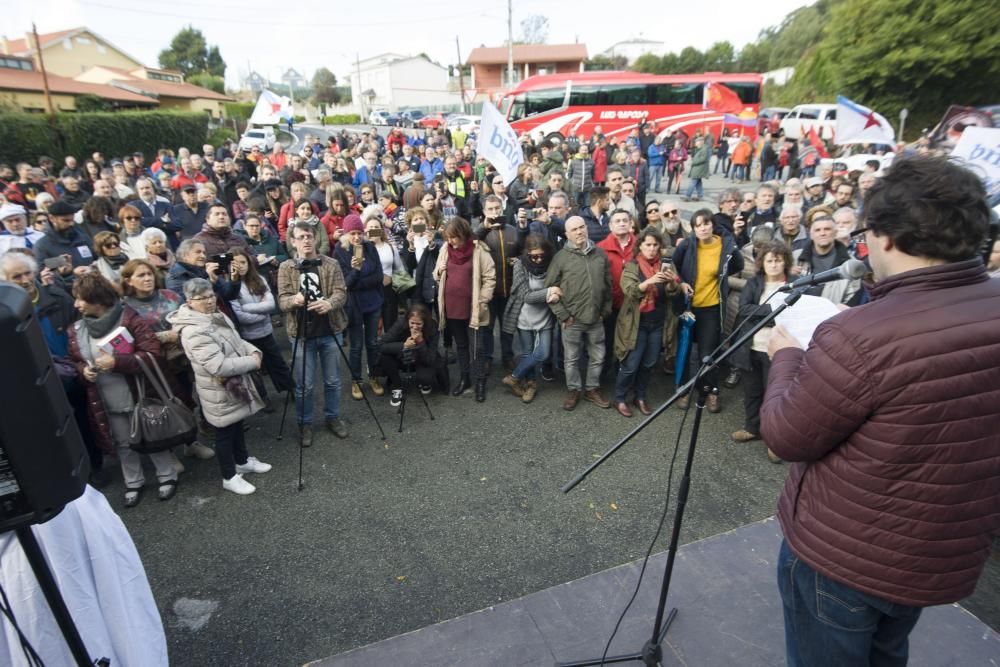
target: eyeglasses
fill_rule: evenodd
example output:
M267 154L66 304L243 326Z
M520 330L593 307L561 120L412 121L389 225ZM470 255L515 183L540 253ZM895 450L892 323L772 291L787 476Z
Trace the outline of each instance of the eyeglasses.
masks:
M659 208L655 207L646 210L647 215L648 214L655 213L659 212Z
M136 221L141 220L141 217L137 216L125 216L124 215L123 220L127 220Z
M201 301L205 300L214 299L215 298L214 294L212 295L206 295L194 297L189 298L188 301Z
M664 211L663 213L668 216L673 216L677 215L679 211L675 209L673 210Z
M540 262L545 259L545 255L536 253L529 253L528 256L530 260L536 262Z
M108 242L110 243L106 243L102 246L105 248L119 248L120 244L116 242Z

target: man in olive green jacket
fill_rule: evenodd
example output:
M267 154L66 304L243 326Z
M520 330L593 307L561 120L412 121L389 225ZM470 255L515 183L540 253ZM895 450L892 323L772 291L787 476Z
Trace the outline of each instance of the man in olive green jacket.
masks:
M554 257L546 275L550 307L561 323L564 352L564 362L568 393L563 405L565 410L574 410L581 396L602 408L610 407L610 402L600 394L600 377L605 356L605 336L603 321L611 312L612 294L610 267L607 255L588 238L586 222L580 216L573 216L565 222L566 245ZM582 382L579 365L580 354L585 338L587 347L588 365L586 384Z

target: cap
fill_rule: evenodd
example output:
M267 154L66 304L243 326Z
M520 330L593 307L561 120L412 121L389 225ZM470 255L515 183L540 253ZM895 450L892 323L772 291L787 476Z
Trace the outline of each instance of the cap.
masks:
M182 192L195 192L197 191L197 187L193 184L187 184L181 187Z
M823 179L818 177L812 177L805 180L804 184L806 188L810 188L819 185L823 185Z
M139 151L136 151L132 153L132 157L140 157L140 158L144 157L144 156L143 152Z
M274 178L268 179L264 182L264 189L267 190L278 188L282 186L281 180Z
M0 207L0 221L11 217L20 216L26 216L27 214L26 209L19 205L7 202Z
M344 233L347 233L355 231L364 232L364 226L361 217L355 213L345 216L342 226Z
M49 206L48 209L49 214L55 216L67 216L74 215L78 209L72 205L62 200L58 200Z

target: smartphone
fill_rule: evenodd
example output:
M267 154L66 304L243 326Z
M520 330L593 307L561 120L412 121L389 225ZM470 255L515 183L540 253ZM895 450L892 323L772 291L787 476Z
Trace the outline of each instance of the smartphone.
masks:
M44 267L53 270L58 270L63 267L66 263L65 257L59 256L57 257L48 258L43 261Z
M673 270L673 266L671 258L662 257L661 260L661 272L669 272Z
M367 236L373 239L382 238L382 231L377 229L367 230Z
M360 243L354 246L354 258L360 260L363 258L363 247Z
M422 234L426 231L427 225L424 223L414 223L412 226L412 230L414 234Z

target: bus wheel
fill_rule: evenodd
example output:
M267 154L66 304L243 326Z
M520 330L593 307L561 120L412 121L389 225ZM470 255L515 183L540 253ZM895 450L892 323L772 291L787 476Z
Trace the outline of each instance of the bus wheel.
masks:
M560 145L565 142L565 137L561 133L557 132L553 132L548 134L544 139L555 144Z

